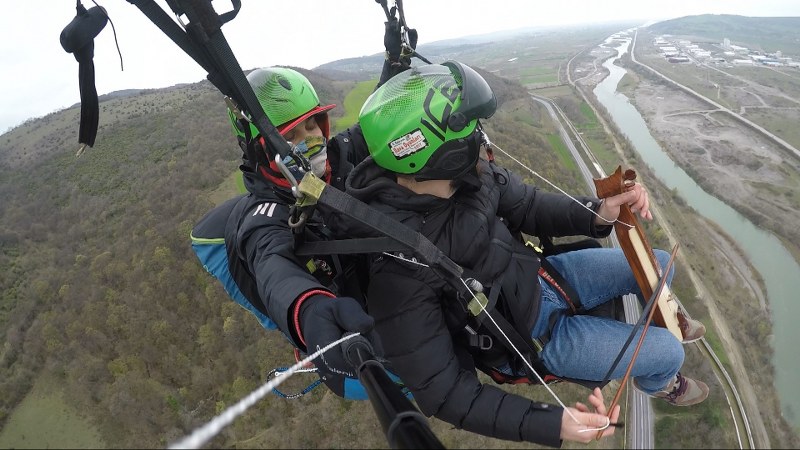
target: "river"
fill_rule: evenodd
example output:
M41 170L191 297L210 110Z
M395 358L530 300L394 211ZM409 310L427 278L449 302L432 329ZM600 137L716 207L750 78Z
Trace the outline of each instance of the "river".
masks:
M602 63L611 73L593 90L598 99L607 109L618 127L629 139L642 158L666 186L677 191L695 210L717 224L726 232L735 238L765 282L773 324L773 362L776 374L776 388L781 401L782 414L796 429L800 429L800 386L797 382L800 369L797 346L800 341L800 329L795 321L800 317L800 303L797 299L800 292L800 266L774 235L756 227L743 216L721 201L701 189L699 185L671 160L650 133L643 118L625 96L615 91L626 70L612 63L629 50L630 41L624 43L608 40L605 44L613 48L616 44L617 55ZM753 373L750 378L754 383L759 380L758 373Z

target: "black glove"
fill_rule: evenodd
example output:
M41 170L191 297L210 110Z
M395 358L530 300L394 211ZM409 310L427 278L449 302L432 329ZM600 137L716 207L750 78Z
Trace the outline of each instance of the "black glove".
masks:
M402 54L402 28L397 17L393 17L385 23L385 27L384 44L388 60L394 64L400 63L404 68L408 68L411 63L411 54ZM408 38L410 42L406 43L414 50L416 46L418 35L416 29L408 29Z
M344 297L332 298L322 295L315 295L302 302L300 313L300 319L301 333L305 339L308 355L341 338L346 333L358 332L369 341L376 356L382 356L383 352L378 335L373 329L374 325L374 319L366 313L360 303L351 297ZM314 361L324 382L331 375L335 375L357 378L356 369L346 362L341 345L328 350Z
M408 40L409 40L408 44L412 50L415 50L416 48L418 38L418 34L416 29L410 28L408 30L407 28Z
M392 18L385 22L385 27L384 44L386 52L386 57L379 80L374 90L376 90L392 77L408 69L411 65L411 54L403 54L401 28L399 21L392 12ZM409 44L413 50L416 46L417 38L417 31L414 29L408 29Z
M384 44L387 56L387 58L392 62L398 62L400 57L402 40L401 35L401 28L397 18L394 17L385 23L385 27Z

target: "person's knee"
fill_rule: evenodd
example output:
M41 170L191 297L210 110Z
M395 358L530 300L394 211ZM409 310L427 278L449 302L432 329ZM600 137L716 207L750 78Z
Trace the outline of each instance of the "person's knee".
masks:
M668 367L677 371L682 367L685 357L685 352L684 347L680 341L667 329L662 327L651 327L647 333L653 333L653 337L657 343L654 354L661 360L664 367Z
M669 261L670 255L668 252L660 249L653 249L654 254L656 258L661 265L662 267L666 266Z
M654 254L659 264L662 269L668 265L670 257L670 253L660 249L653 249ZM669 276L671 280L672 275L674 272L674 265Z

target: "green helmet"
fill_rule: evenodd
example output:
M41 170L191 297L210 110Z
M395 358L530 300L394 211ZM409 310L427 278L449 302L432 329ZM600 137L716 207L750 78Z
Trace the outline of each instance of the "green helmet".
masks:
M370 154L378 165L392 172L404 174L414 174L417 180L446 179L459 178L473 168L478 160L481 140L478 119L491 117L496 110L497 102L495 95L484 78L471 68L456 61L448 61L440 65L436 64L409 69L391 78L368 98L360 111L359 120Z
M284 134L309 117L333 109L335 105L320 106L319 98L314 88L307 78L293 69L277 67L257 69L248 74L247 79L264 111L272 124L276 126L280 133ZM229 108L228 113L235 134L240 138L244 138L245 134L236 116ZM326 113L319 124L326 138L329 137L329 124ZM251 122L250 127L250 136L255 137L260 134Z

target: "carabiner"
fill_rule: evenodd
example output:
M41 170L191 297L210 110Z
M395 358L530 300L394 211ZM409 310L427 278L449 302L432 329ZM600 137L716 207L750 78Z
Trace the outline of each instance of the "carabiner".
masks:
M292 193L295 197L299 199L303 197L299 190L299 184L295 177L284 163L282 158L281 158L280 154L276 154L274 161L281 173L284 177L290 184ZM303 155L299 155L302 161L307 162L310 168L310 163ZM290 154L292 158L298 161L294 154ZM297 147L293 147L293 150Z

